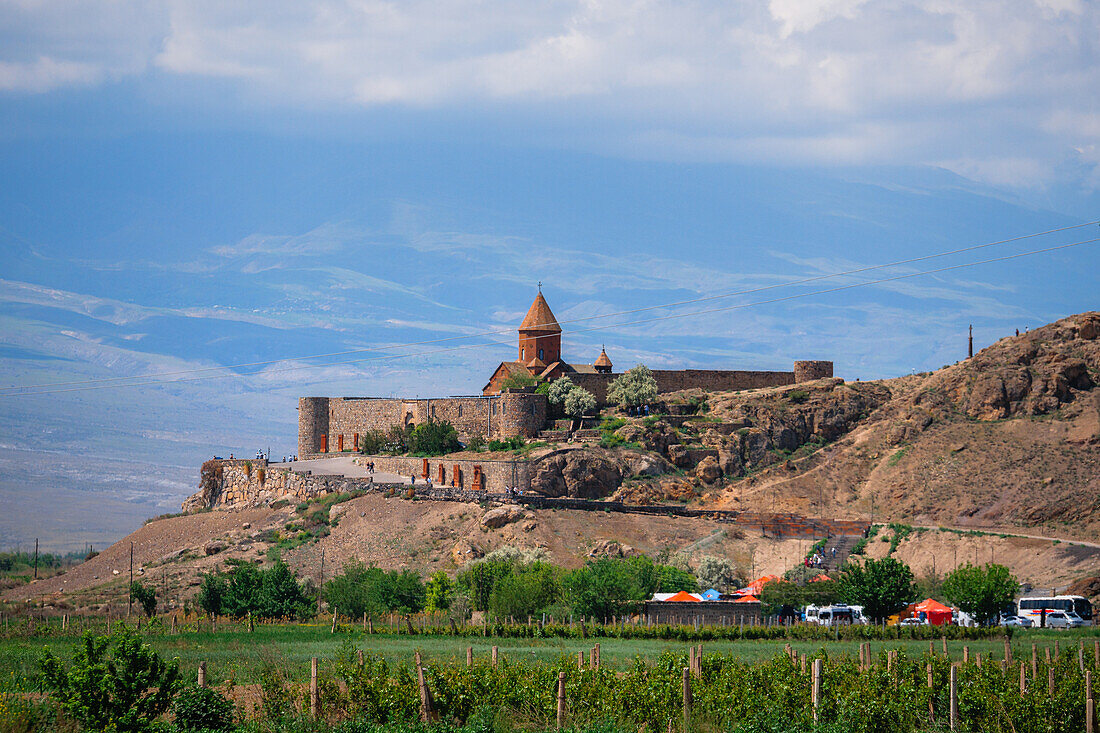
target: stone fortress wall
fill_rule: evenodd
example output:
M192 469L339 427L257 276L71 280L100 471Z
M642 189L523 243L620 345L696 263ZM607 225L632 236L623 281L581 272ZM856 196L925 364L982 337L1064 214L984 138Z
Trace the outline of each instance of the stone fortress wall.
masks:
M399 398L347 397L340 398L306 397L299 400L298 456L303 457L356 451L359 435L371 430L388 430L395 425L417 425L432 420L447 421L454 425L463 443L477 434L491 440L515 436L536 437L546 422L548 403L543 395L533 393L529 389L522 392L508 392L491 396L403 399ZM659 392L666 393L695 388L711 391L735 391L788 385L832 376L833 364L829 361L797 361L792 372L719 370L653 370ZM568 376L575 384L591 392L601 407L605 407L608 385L621 374L574 373Z
M388 430L395 425L419 425L430 420L451 422L464 442L477 434L491 440L515 436L535 437L546 422L547 402L543 395L531 393L507 393L492 396L402 399L398 398L348 397L339 398L307 397L299 399L298 456L303 457L313 455L354 451L358 443L358 436L371 430Z
M832 376L832 362L796 362L794 372L770 371L716 370L689 369L681 370L652 370L660 394L689 389L701 389L711 391L736 391L788 385L820 377L799 378L800 374L804 377L812 371L798 366L804 364L816 364L827 365L827 369L822 367L823 376ZM572 373L567 375L573 383L592 393L602 408L607 404L606 395L609 384L622 374Z

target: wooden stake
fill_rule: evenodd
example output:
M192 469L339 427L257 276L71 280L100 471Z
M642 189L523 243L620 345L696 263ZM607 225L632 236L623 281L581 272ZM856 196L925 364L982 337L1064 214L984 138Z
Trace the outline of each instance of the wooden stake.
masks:
M336 631L337 617L337 613L334 608L330 633L334 635Z
M374 633L373 621L372 617L368 617L368 634L369 634L373 635Z
M1004 659L1006 663L1011 663L1012 659L1012 654L1010 640L1006 637L1004 640Z
M683 731L686 733L690 730L692 699L691 681L689 668L685 667L682 672L683 717Z
M419 657L419 653L416 654L416 666L419 692L420 696L420 716L421 722L428 723L436 721L438 717L434 710L429 689L425 680L423 669Z
M577 664L579 670L583 670L585 665L584 664L584 651L580 650L577 654Z
M197 685L200 687L206 687L206 677L207 667L205 661L200 661L198 666L197 677Z
M1054 697L1055 691L1055 681L1054 670L1051 666L1048 670L1048 697Z
M1094 733L1094 722L1095 704L1093 699L1090 698L1085 701L1086 727L1086 733Z
M318 666L318 657L312 657L311 662L310 695L310 714L312 718L317 719L319 712Z
M556 720L557 728L560 729L564 727L565 717L565 676L564 672L559 672L558 678L557 695L557 703Z
M957 723L958 697L957 674L957 669L953 664L950 670L949 687L949 701L950 705L949 714L949 726L950 730L955 730Z
M472 646L468 646L466 650L466 667L473 667L473 650Z
M927 688L933 688L934 684L933 671L933 666L931 662L926 663Z
M177 630L176 627L176 616L174 613L171 617L170 624L170 633L175 634Z
M963 663L965 664L969 663L969 646L964 644L963 651Z
M942 650L943 654L948 655L948 644L945 635L941 637L942 645Z
M813 660L812 694L813 718L815 725L818 721L818 711L820 703L822 669L823 661L820 657Z
M495 669L498 663L498 647L494 645L491 650L491 666Z
M1019 689L1021 696L1025 694L1027 687L1026 668L1025 663L1021 660L1019 667Z
M601 654L600 643L597 642L594 646L595 668L599 669L601 665Z

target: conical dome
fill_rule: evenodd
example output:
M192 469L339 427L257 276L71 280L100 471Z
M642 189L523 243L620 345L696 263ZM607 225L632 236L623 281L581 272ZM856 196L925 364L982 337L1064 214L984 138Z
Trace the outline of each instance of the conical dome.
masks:
M519 331L527 331L547 333L561 333L561 328L540 290L520 326Z
M604 367L610 370L613 366L612 363L606 353L605 349L602 348L599 356L594 363L594 367Z

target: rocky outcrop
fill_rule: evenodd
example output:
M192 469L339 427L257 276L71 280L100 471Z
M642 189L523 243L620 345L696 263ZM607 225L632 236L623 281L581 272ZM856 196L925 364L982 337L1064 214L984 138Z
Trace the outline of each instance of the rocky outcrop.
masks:
M500 528L510 523L518 521L524 517L524 511L516 505L505 505L487 511L481 520L481 525L486 528L493 529Z
M627 558L637 556L641 554L638 550L627 544L623 544L613 540L603 540L595 545L587 554L591 558Z
M604 452L591 449L583 449L552 454L538 461L531 482L531 491L549 497L565 497L596 499L612 494L622 483L625 471L621 462L610 460Z
M1005 338L978 353L971 359L932 375L911 402L929 410L950 410L980 421L1050 414L1078 400L1082 393L1093 390L1100 371L1100 313L1093 312L1070 317L1018 336Z

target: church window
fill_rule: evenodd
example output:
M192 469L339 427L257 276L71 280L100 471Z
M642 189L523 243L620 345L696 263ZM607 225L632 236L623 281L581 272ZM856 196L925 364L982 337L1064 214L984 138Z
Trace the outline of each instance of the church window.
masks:
M458 417L462 417L463 412L463 408L460 404L457 409Z
M540 361L541 359L542 361L544 357L542 348L540 348L538 352Z

